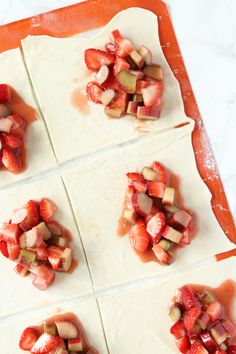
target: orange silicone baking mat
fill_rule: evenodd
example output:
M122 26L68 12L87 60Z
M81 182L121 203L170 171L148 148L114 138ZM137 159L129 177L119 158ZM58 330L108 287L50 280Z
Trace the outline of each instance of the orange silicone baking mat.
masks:
M212 208L220 224L228 238L236 244L236 231L234 221L232 217L216 164L208 139L191 87L173 28L166 4L160 0L90 0L84 2L63 8L16 22L0 27L0 52L20 46L20 40L24 38L28 35L41 35L43 34L58 37L66 37L90 30L96 29L103 26L108 22L120 11L130 7L140 7L151 11L157 15L159 24L159 35L164 54L172 70L180 84L186 115L195 120L196 124L192 137L198 170L203 180L207 185L211 192L212 196ZM225 258L230 255L236 255L236 250L219 255L217 259Z

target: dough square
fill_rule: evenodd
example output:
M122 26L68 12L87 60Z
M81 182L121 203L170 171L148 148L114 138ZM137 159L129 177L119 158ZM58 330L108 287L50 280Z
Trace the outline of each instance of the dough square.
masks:
M59 208L55 215L55 219L71 232L73 239L72 246L75 259L79 262L79 266L72 274L56 273L56 278L53 284L47 290L41 291L32 285L33 278L30 275L24 278L17 275L14 271L15 263L0 255L1 259L0 271L1 281L1 291L0 318L12 314L55 303L60 301L87 294L93 291L91 279L82 246L73 215L61 177L59 176L42 180L38 182L3 191L0 192L1 223L10 219L11 214L14 209L23 206L29 199L38 200L44 197L51 199L56 205Z
M0 322L0 331L1 353L8 354L22 354L23 351L18 347L20 337L24 329L29 326L37 325L41 322L55 315L63 313L72 312L79 318L83 326L90 344L101 354L106 354L108 353L104 336L102 325L96 300L89 300L81 302L75 300L62 305L58 305L57 307L44 308L30 312L30 313L27 312L13 318L4 319L4 320Z
M110 152L68 172L63 174L64 179L78 223L83 243L96 290L105 288L147 277L158 276L179 270L213 255L233 248L218 223L211 208L211 195L208 189L201 179L198 173L191 141L191 135L193 128L193 124L189 124L181 128L170 130L144 138L139 142ZM148 166L155 160L162 162L173 174L179 177L180 182L178 192L183 199L186 207L190 208L196 215L198 219L198 232L196 237L188 247L178 250L177 257L174 263L169 266L162 266L155 262L143 263L131 247L128 237L117 237L118 220L121 214L125 191L127 186L126 172L141 171L144 166Z
M172 354L179 353L175 345L174 337L168 331L173 324L168 315L168 307L171 300L177 289L186 284L198 284L213 287L217 287L226 280L229 279L236 281L235 268L236 262L234 257L218 263L215 262L204 267L193 267L189 270L176 277L173 277L167 281L143 288L104 297L100 298L99 301L105 332L109 349L112 354L141 354L145 353L154 354L158 353L163 354Z
M21 97L25 103L36 109L38 120L36 120L29 126L25 140L25 146L27 151L26 164L26 170L19 174L13 174L7 171L0 171L0 187L3 187L7 185L18 181L22 179L36 175L58 165L52 148L45 124L40 115L33 93L22 55L21 50L18 48L1 53L0 55L0 73L1 83L6 83L13 87Z
M146 133L136 128L141 124L150 132L163 130L189 120L185 115L179 84L172 72L164 56L158 38L158 23L156 15L149 11L139 8L130 8L120 12L96 35L92 39L77 37L64 39L45 36L29 36L22 41L23 51L28 69L38 100L43 112L59 163L61 163L74 158L135 139ZM161 117L158 121L149 121L136 124L133 117L127 116L121 119L110 119L104 114L104 106L89 102L87 112L78 110L72 103L72 97L74 92L79 89L83 89L84 94L86 94L85 88L88 81L94 80L94 74L89 74L84 62L84 50L88 48L97 48L104 49L104 45L109 41L110 32L115 29L119 29L123 35L131 40L138 49L143 44L150 49L153 55L153 62L163 66L165 80L164 99L164 105Z

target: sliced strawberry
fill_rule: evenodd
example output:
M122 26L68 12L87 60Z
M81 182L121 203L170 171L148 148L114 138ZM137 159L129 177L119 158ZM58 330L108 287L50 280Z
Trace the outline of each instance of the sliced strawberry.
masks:
M181 338L176 341L176 345L180 352L186 354L187 354L189 349L190 349L191 344L189 339L188 336L185 336Z
M126 108L128 103L128 99L129 95L125 92L119 91L117 96L108 107L113 108L117 108L117 107L121 109L122 113L126 112Z
M124 203L123 208L126 209L132 210L133 208L133 204L132 199L133 201L133 196L136 192L135 188L132 186L128 186L127 190L126 191Z
M163 265L169 264L171 259L170 255L161 247L160 248L159 244L154 244L152 248L153 251L159 263Z
M170 329L170 333L177 339L183 338L186 334L186 330L185 330L183 321L181 320L180 320L174 324Z
M29 274L29 272L26 267L25 268L22 264L18 263L15 267L14 270L16 273L18 275L22 277L24 277Z
M162 198L164 194L165 186L165 184L161 182L157 181L147 181L148 191L150 196L157 198Z
M136 191L140 192L144 192L145 193L147 189L147 185L145 180L142 174L138 173L127 173L128 181L129 185L134 187Z
M7 246L7 242L3 241L0 241L0 250L3 256L7 258L9 258L8 248Z
M3 149L2 162L2 163L6 169L7 169L11 172L19 172L19 171L21 167L21 162L19 158L10 147L6 147Z
M157 212L147 223L146 228L147 232L151 235L151 237L155 238L156 242L161 238L162 231L163 231L166 225L166 221L165 214L161 212ZM159 236L159 237L157 240L156 237Z
M137 77L137 80L141 80L144 76L144 73L141 71L135 70L131 70L129 71Z
M36 342L37 342L38 338L39 337L37 332L36 329L29 327L25 329L22 334L19 343L19 345L21 349L27 351L31 351L31 350Z
M149 85L150 87L150 83L146 80L139 80L136 82L136 86L135 93L140 94L142 94L142 91L143 89L148 87Z
M192 225L190 228L191 221L190 224L182 231L182 235L183 235L179 243L179 245L184 246L189 245L191 243L192 229Z
M128 55L135 49L132 43L128 40L124 38L121 34L119 30L115 30L111 32L111 38L113 42L117 45L117 49L121 49L120 51L116 50L116 55L123 56Z
M209 353L204 347L201 343L200 341L196 340L191 346L189 352L189 354L207 354Z
M160 210L153 204L152 207L150 214L145 217L145 223L147 224L150 219Z
M116 54L117 47L115 43L110 42L106 44L105 47L106 51L110 54Z
M27 209L25 208L18 208L20 209L15 209L12 214L11 221L14 224L19 224L24 221L27 215Z
M150 240L147 232L145 227L145 223L141 220L138 220L132 228L131 227L130 235L129 239L131 244L134 249L141 253L144 253L148 248Z
M112 89L116 91L120 91L120 88L117 81L115 76L111 73L108 78L101 86L102 89Z
M11 98L11 94L9 85L5 84L0 84L0 103L6 103L10 102Z
M0 132L4 132L6 133L10 132L12 126L12 122L8 117L6 118L0 118Z
M3 134L5 143L6 145L12 148L18 148L22 146L23 145L23 141L22 138L18 137L18 136L11 133L5 133L7 134Z
M21 224L20 222L20 227L25 231L27 231L31 229L38 224L39 220L38 210L36 202L35 202L32 200L31 200L27 202L27 203L24 207L27 211L27 215L23 222Z
M48 259L48 255L47 244L43 243L42 245L41 243L41 246L34 249L32 250L35 251L37 255L37 259L40 260L46 260Z
M130 68L130 64L123 58L117 56L115 60L115 63L113 67L113 72L115 76L121 71L123 70L128 71Z
M152 169L155 171L157 175L156 180L165 184L166 185L168 184L169 180L169 176L167 171L163 164L157 161L154 161L152 165Z
M199 307L195 307L186 311L185 315L184 313L184 319L183 317L185 327L187 331L191 331L193 328L195 324L201 313L201 309Z
M183 287L179 289L180 293L180 302L185 310L188 310L192 308L197 307L198 301L197 303L197 299L193 291L187 286L183 286Z
M64 249L63 247L55 246L51 246L47 248L48 255L48 259L51 265L54 270L59 270L61 267L61 257L63 253Z
M97 103L101 104L100 97L103 92L103 90L97 83L93 82L89 82L86 87L86 91L89 99L94 102Z
M230 352L228 348L227 352L221 349L217 349L214 353L215 354L228 354L226 353L231 354L232 354L236 353L236 351L231 352L231 350Z
M19 240L19 238L21 231L19 226L15 224L5 223L3 223L3 225L0 231L0 237L3 241L15 244L17 244Z
M211 332L205 331L207 332L202 332L200 335L201 340L206 348L211 352L213 352L217 349L217 345L212 336L210 333Z
M214 301L210 303L206 311L209 316L211 321L213 322L217 320L222 318L223 312L221 304L217 301Z
M40 216L42 217L43 221L48 222L53 216L57 210L57 208L54 203L49 200L50 199L43 198L40 203L39 209L40 211Z
M40 290L44 290L48 288L49 285L53 282L55 278L55 274L54 270L50 267L44 264L41 265L37 267L31 267L30 269L31 273L35 275L36 276L34 280L33 281L33 285L40 289Z
M20 252L20 246L17 244L12 243L8 242L7 247L9 255L9 259L14 261L18 259Z
M162 102L162 98L161 100L162 94L162 82L160 81L161 82L157 82L154 84L142 89L141 92L143 97L144 105L147 107L154 107L152 106L160 107Z
M102 65L106 65L108 66L113 65L115 60L115 56L104 51L98 49L94 49L93 48L85 50L85 62L87 66L87 68L94 71L98 71Z
M31 350L31 353L36 354L46 354L44 353L50 354L49 352L53 351L59 348L60 347L65 347L65 343L64 342L60 337L51 335L46 333L43 333L38 339L34 345Z
M11 130L15 135L15 130L19 128L23 128L25 126L25 122L23 118L16 114L12 114L6 118L10 119L13 123L12 124Z
M228 349L227 353L230 354L236 354L236 345L230 345L228 348Z
M152 206L153 204L153 200L144 193L142 192L138 192L133 195L133 201L132 199L133 205L133 207L137 213L138 214L145 217L151 213Z
M47 228L49 229L52 234L52 235L57 236L63 235L64 232L61 226L55 221L50 221L46 223Z

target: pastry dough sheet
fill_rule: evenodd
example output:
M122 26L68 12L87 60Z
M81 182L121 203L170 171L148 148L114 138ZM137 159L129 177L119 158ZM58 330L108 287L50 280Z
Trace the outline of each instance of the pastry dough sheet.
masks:
M0 337L1 347L0 352L6 354L22 354L23 352L18 346L19 341L22 331L29 326L37 325L46 319L58 314L69 312L73 312L80 320L83 326L90 344L97 350L99 354L106 354L108 353L104 336L97 303L95 300L88 300L84 302L72 301L59 307L55 307L48 309L44 309L36 310L30 313L26 313L12 319L11 318L6 321L0 323Z
M191 134L193 127L193 122L181 128L169 130L165 132L144 138L141 142L110 152L80 167L63 174L66 185L78 223L83 243L96 290L110 287L135 280L153 276L158 276L181 269L221 252L231 249L232 245L221 229L212 211L210 202L211 198L210 193L198 174L191 142ZM196 237L188 247L178 250L176 261L170 266L162 266L155 262L143 263L131 247L128 236L117 237L118 220L122 212L122 206L127 185L126 172L141 171L144 166L148 166L155 160L161 161L173 174L180 178L178 192L184 201L185 207L190 208L198 217L198 232Z
M26 164L26 170L19 174L13 174L7 171L0 171L0 187L13 183L25 178L36 175L57 165L57 164L46 128L38 110L38 108L34 98L27 72L25 67L20 49L13 49L0 54L0 73L1 83L6 83L13 87L21 97L25 103L35 108L39 119L35 121L29 126L25 141L25 146L27 151Z
M214 287L218 287L221 283L228 279L236 280L235 270L236 262L234 257L218 263L214 263L205 267L200 267L183 272L182 274L163 283L156 284L149 287L106 297L99 299L100 307L109 349L112 354L140 354L147 353L154 354L158 353L163 354L176 354L180 352L176 349L174 337L168 332L173 323L168 316L168 306L177 289L183 285L192 283Z
M1 223L10 219L13 209L23 206L29 199L38 200L44 197L51 199L57 205L58 209L55 215L54 219L58 221L71 232L73 239L72 246L75 258L80 264L72 274L61 273L57 272L55 281L47 290L41 291L32 285L33 277L29 276L23 278L17 275L14 271L15 263L0 255L0 259L1 263L0 268L1 285L0 304L0 318L9 315L65 300L87 294L92 292L92 284L79 236L72 212L61 177L52 177L36 183L28 184L21 186L16 189L12 189L0 192L0 206L1 214L0 221Z
M144 133L136 128L140 123L135 122L133 117L127 116L121 119L109 119L104 113L104 107L91 102L88 103L87 114L79 110L71 102L73 93L80 88L86 96L85 88L86 83L94 79L94 74L89 74L84 63L84 50L91 47L103 49L105 44L109 41L110 32L116 28L120 30L123 35L131 40L138 49L143 44L150 48L153 55L153 61L163 66L165 80L164 99L164 106L161 117L158 121L148 121L142 124L149 131L159 131L190 120L185 116L179 84L168 65L159 42L157 17L151 12L140 8L130 8L119 13L96 35L92 38L56 38L45 36L29 36L22 41L24 55L37 97L42 109L57 156L60 163L78 156L90 153L135 139Z

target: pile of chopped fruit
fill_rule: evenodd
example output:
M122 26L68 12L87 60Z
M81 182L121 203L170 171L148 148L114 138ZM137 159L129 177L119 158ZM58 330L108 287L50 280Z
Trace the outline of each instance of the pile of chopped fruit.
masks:
M217 301L211 293L207 291L195 292L188 286L184 286L179 289L176 297L169 310L169 317L176 323L170 328L170 333L175 337L177 347L181 353L196 354L206 354L210 353L219 354L236 354L236 346L231 344L232 339L236 336L236 328L230 320L225 317L223 308L220 302Z
M175 203L175 189L168 186L169 174L166 168L160 162L154 161L151 167L144 167L141 173L127 173L128 181L128 186L123 207L123 212L122 216L126 223L130 225L129 236L131 244L136 251L143 254L152 250L157 260L161 264L169 264L174 261L175 251L179 248L191 243L193 228L192 216L190 212L179 208Z
M105 47L106 51L92 48L85 50L85 62L88 69L96 72L94 81L87 84L87 94L90 100L105 106L105 113L114 118L119 118L126 114L132 115L138 119L151 120L157 120L160 116L162 102L163 84L163 73L160 65L152 63L152 55L149 49L144 46L137 50L130 40L124 38L118 30L111 31L111 42L107 43Z
M11 102L11 94L10 87L5 84L1 84L0 87L0 166L11 172L15 173L20 171L21 167L21 161L20 157L22 148L24 144L24 137L25 133L24 130L26 123L23 118L13 113L7 104Z
M79 353L84 354L95 354L96 352L92 349L86 349L89 347L86 343L79 330L79 329L73 321L67 320L57 320L54 322L44 322L42 331L40 327L29 327L24 330L22 334L20 339L19 346L22 350L29 351L34 354L75 354Z
M4 256L17 263L15 270L16 273L23 277L31 273L34 276L33 285L42 290L46 289L55 280L55 271L62 271L66 272L70 269L72 261L72 249L66 245L68 242L65 236L65 231L62 226L52 219L57 209L55 205L49 200L44 198L38 203L30 199L25 206L14 211L9 222L4 222L0 230L0 250Z

